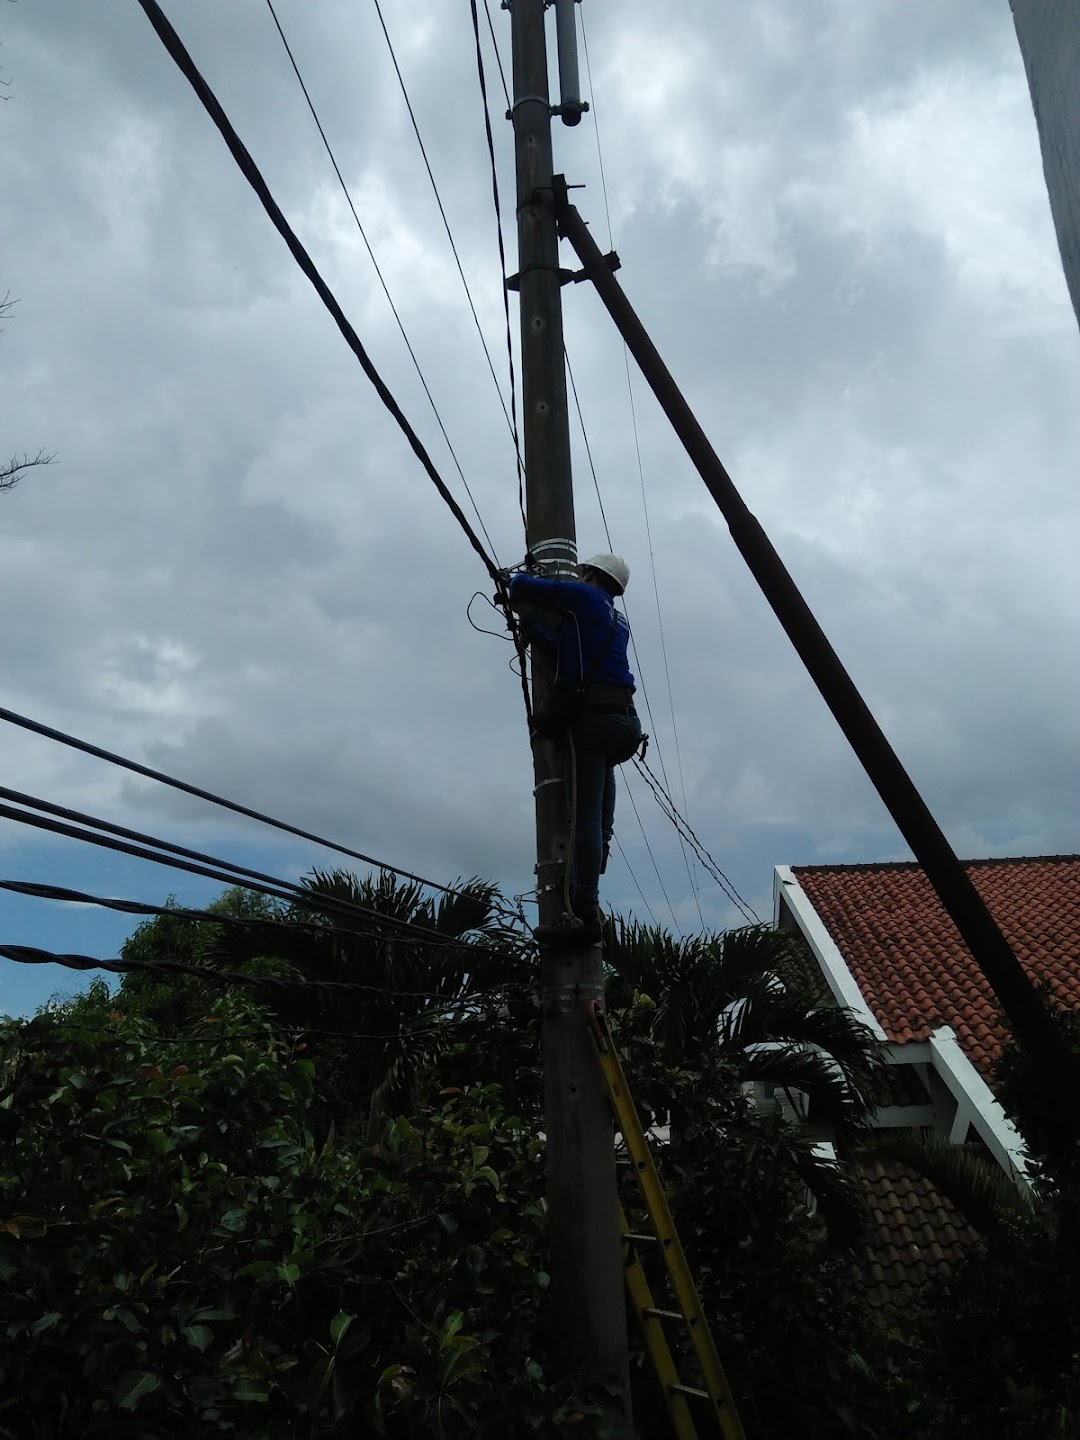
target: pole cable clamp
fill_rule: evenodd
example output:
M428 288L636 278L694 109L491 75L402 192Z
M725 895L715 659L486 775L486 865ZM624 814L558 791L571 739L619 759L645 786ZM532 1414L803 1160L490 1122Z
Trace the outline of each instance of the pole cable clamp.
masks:
M558 275L561 287L577 280L576 272L568 268L548 264L541 262L530 262L524 266L516 273L505 278L505 288L510 291L519 292L521 287L521 280L524 275L536 271L544 271ZM528 208L532 202L527 200L520 208Z
M512 121L515 117L515 112L519 106L531 103L540 103L550 115L556 113L555 108L551 106L549 98L538 94L527 94L517 98L506 112L506 118Z

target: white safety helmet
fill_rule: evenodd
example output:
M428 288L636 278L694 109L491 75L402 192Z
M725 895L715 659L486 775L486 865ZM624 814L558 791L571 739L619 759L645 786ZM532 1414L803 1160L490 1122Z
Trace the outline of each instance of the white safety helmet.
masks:
M587 570L598 571L613 581L617 589L616 593L621 595L627 587L630 576L629 566L621 555L606 552L597 554L578 564L579 574Z

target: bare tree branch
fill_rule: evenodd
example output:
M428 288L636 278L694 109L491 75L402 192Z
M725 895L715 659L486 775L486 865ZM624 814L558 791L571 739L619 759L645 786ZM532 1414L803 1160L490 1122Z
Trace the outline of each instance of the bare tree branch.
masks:
M56 454L40 449L33 457L27 453L12 456L5 464L0 465L0 493L13 489L22 477L25 471L34 467L49 465L55 462Z
M16 453L5 463L0 463L0 493L13 489L27 470L36 467L49 465L55 462L57 454L48 452L42 447L37 453L32 455L28 452ZM18 300L11 297L10 292L6 292L0 302L0 320L9 317Z

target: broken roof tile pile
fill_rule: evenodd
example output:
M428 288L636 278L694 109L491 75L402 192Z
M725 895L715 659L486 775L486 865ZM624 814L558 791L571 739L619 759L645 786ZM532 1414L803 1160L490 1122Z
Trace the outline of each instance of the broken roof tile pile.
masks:
M902 1306L912 1301L927 1282L939 1276L979 1238L949 1200L939 1195L929 1180L897 1162L876 1160L862 1166L873 1223L870 1242L862 1251L860 1269L869 1299L878 1305Z
M863 995L891 1042L924 1041L940 1025L950 1025L970 1059L988 1081L1005 1037L996 998L919 866L913 863L794 867L794 874L844 958ZM1029 975L1049 983L1061 1004L1080 1009L1080 855L1065 856L964 862L969 875Z

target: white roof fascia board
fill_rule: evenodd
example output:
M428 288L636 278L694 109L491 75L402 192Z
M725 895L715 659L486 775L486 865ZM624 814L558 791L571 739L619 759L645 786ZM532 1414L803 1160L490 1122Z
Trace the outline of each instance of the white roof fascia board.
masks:
M863 996L842 955L789 866L775 866L774 871L774 912L778 920L781 896L793 915L800 930L818 961L831 994L838 1004L852 1011L870 1028L877 1038L884 1041L887 1037Z
M968 1138L968 1134L972 1121L972 1114L963 1103L958 1103L949 1135L949 1141L953 1144L964 1144Z
M911 1041L904 1043L890 1043L885 1048L886 1060L891 1064L899 1064L926 1065L931 1062L931 1051L929 1041Z
M956 1099L959 1114L964 1113L994 1157L1023 1190L1030 1189L1022 1139L985 1081L964 1052L954 1031L948 1026L942 1026L931 1035L930 1044L934 1067Z

